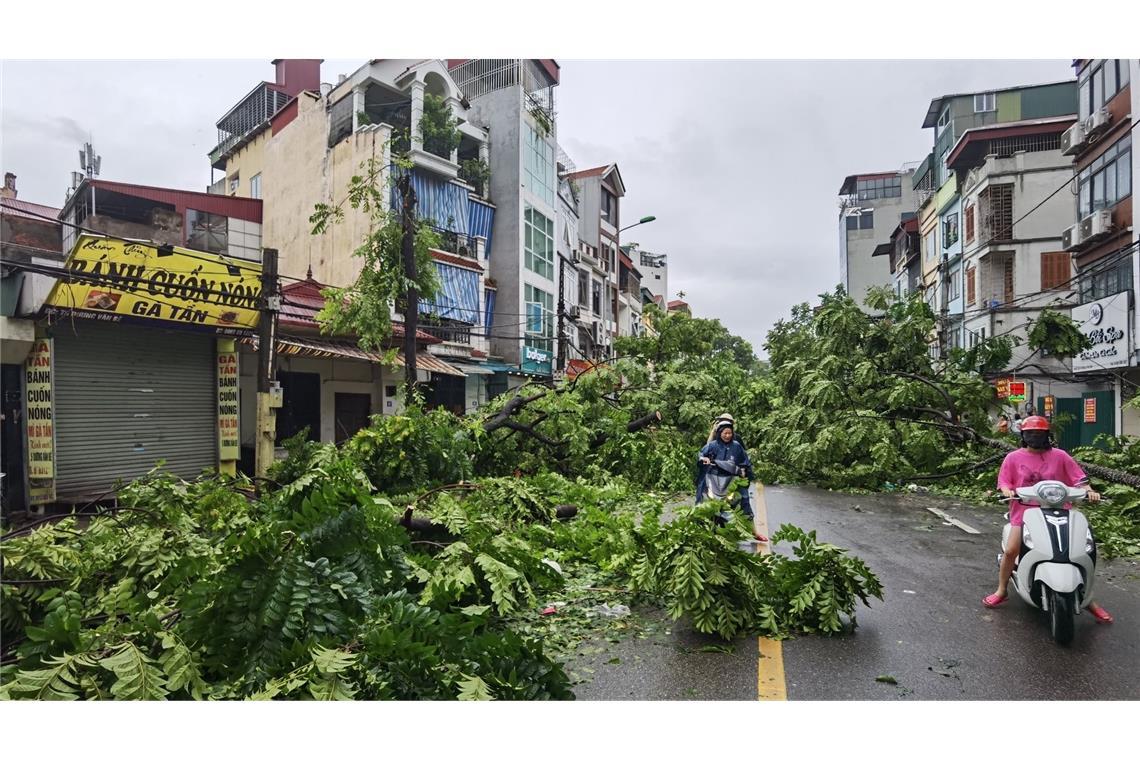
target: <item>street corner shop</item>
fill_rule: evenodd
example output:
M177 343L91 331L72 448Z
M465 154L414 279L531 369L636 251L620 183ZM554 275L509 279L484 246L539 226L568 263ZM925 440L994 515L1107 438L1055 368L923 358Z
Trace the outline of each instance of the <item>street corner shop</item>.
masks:
M31 505L53 502L76 504L112 496L117 483L139 478L161 463L165 471L189 478L211 469L234 472L240 455L240 362L236 340L251 335L258 322L261 265L246 260L170 246L82 234L65 261L65 272L51 288L36 325L36 339L25 363L24 383L25 457Z

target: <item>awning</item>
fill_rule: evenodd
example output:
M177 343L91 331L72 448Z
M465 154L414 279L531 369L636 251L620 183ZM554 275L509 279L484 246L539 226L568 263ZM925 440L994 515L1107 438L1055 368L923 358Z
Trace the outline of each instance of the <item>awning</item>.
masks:
M454 366L460 369L465 373L469 375L494 375L496 371L481 364L475 364L463 362L455 362Z
M341 358L383 364L387 366L404 366L403 354L396 354L394 364L386 364L380 354L365 351L358 346L344 341L328 341L292 336L277 338L278 355L324 359ZM465 377L466 373L439 358L424 352L417 352L417 369L443 374ZM257 337L247 337L241 341L257 350L258 342Z
M489 370L493 373L500 373L515 372L519 371L519 367L516 365L510 365L495 361L486 361L481 366Z

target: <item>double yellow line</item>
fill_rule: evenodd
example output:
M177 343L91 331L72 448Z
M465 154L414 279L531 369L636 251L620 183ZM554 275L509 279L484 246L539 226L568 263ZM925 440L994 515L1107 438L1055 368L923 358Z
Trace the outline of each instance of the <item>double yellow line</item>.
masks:
M787 699L784 667L781 641L760 636L758 640L759 646L758 673L758 701L783 701ZM756 483L753 502L757 530L765 536L770 536L767 517L766 505L762 483ZM770 544L761 544L760 553L767 554L771 552Z

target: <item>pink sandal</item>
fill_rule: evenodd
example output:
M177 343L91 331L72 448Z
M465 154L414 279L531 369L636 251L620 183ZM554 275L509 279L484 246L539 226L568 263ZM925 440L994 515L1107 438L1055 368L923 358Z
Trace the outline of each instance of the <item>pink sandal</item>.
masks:
M1108 624L1113 622L1114 618L1107 611L1102 608L1097 608L1095 609L1089 608L1089 611L1093 616L1097 623L1101 623Z
M1008 595L1004 596L1000 596L996 593L984 597L982 601L983 605L988 608L995 608L1008 601Z

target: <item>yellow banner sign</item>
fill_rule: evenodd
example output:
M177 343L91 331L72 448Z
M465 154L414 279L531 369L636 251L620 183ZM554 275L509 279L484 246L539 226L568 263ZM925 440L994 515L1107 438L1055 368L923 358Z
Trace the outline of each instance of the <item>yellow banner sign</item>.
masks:
M213 328L220 332L253 330L258 324L261 268L259 263L176 247L161 250L150 243L135 243L84 234L79 238L66 263L70 277L58 280L47 300L47 305L56 309L74 309L77 314L107 321L166 321L203 329Z
M217 403L218 425L218 461L231 461L240 459L239 376L238 356L236 352L219 350L217 356Z
M28 477L31 481L54 479L54 451L52 361L52 339L38 339L34 343L25 363L25 411L26 418Z

